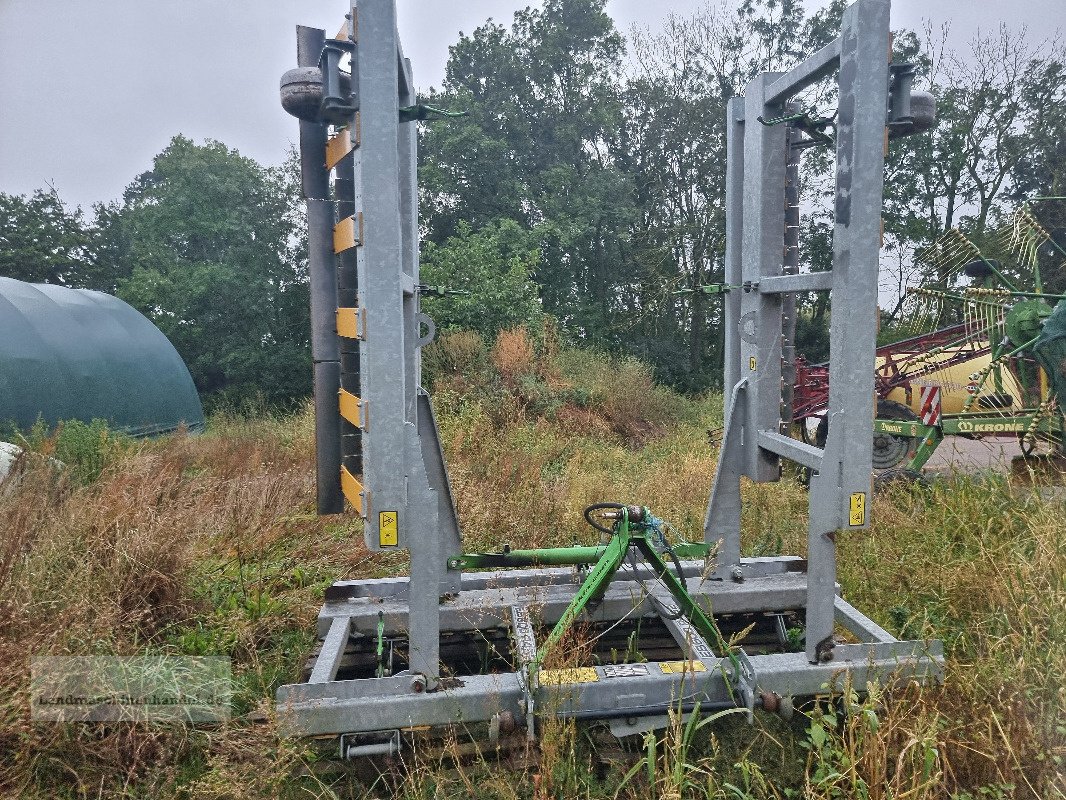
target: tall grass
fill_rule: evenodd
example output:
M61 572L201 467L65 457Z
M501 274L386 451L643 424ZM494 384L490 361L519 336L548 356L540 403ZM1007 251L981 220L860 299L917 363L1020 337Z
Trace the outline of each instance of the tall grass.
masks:
M840 583L851 601L898 635L942 637L949 651L945 684L938 687L859 687L788 722L760 714L754 726L730 717L710 722L676 715L668 729L633 743L609 744L598 730L567 723L546 723L539 746L504 757L472 754L457 740L437 750L415 749L382 773L322 761L313 743L280 739L270 707L275 686L298 677L313 645L314 620L325 587L336 578L397 574L407 569L403 554L370 554L353 519L314 516L312 417L308 411L284 417L215 416L202 437L177 436L112 448L85 476L27 456L0 488L0 796L37 798L479 797L484 798L929 798L957 800L1064 797L1066 744L1066 526L1062 505L1037 480L955 479L924 492L902 489L875 499L873 529L840 537ZM720 397L683 398L655 384L641 363L563 347L550 331L508 331L493 343L469 334L448 335L425 354L468 549L566 544L595 538L579 516L584 505L605 499L646 504L690 538L698 537L717 454L706 432L721 425ZM48 725L30 722L27 705L28 657L35 654L217 654L232 657L237 689L232 720L214 726ZM786 482L745 487L744 552L805 554L806 497L801 486Z

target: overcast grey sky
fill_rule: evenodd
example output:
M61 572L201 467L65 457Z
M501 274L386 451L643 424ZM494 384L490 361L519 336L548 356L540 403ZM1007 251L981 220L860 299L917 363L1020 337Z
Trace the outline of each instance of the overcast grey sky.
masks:
M0 191L24 194L51 183L67 202L87 207L94 201L115 199L177 132L198 139L215 138L264 163L278 163L297 134L297 122L281 110L277 92L280 74L295 63L295 25L306 24L335 32L343 20L347 0L22 0L0 0ZM397 0L401 37L421 88L441 84L448 48L461 30L468 33L490 16L509 25L514 11L538 0ZM961 43L980 29L996 29L1002 20L1015 27L1027 24L1034 37L1044 38L1066 30L1066 0L894 0L893 27L919 28L925 19L952 24L952 39ZM687 14L706 4L705 0L609 0L608 10L624 33L635 23L655 27L670 13ZM805 0L812 9L824 0Z

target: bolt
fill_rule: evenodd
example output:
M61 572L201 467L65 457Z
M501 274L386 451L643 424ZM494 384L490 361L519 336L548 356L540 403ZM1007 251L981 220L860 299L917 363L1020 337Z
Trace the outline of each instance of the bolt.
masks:
M411 678L410 687L414 693L420 693L424 692L427 686L427 678L423 675L416 675Z
M740 566L734 566L731 572L731 576L734 581L739 582L743 582L745 578L743 571Z

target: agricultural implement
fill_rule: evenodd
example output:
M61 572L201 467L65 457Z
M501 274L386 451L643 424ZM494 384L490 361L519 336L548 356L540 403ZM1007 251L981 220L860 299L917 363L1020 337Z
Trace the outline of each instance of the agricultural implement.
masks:
M1055 322L1045 334L1044 327L1057 306L1059 318L1066 314L1066 296L1044 293L1039 267L1039 249L1046 247L1051 253L1066 256L1028 203L1010 216L992 240L999 251L1012 256L1012 267L983 255L980 249L958 229L949 230L919 257L940 276L936 286L907 287L897 329L911 334L876 349L875 385L878 401L874 430L873 468L888 471L904 463L903 473L915 478L945 437L1017 436L1024 455L1031 455L1038 446L1063 447L1063 412L1056 398L1066 398L1066 378L1051 351ZM814 431L814 442L824 441L829 371L827 365L811 365L798 357L792 411L803 435ZM1023 279L1031 283L1028 291L1017 288Z
M420 729L455 729L489 743L534 738L546 717L600 721L619 737L666 726L669 713L725 708L789 712L793 700L871 681L938 679L942 671L942 647L937 641L900 641L841 598L836 581L836 537L868 528L877 280L884 135L914 129L908 68L888 64L889 0L859 0L845 12L840 37L786 73L761 74L727 105L727 280L753 288L726 297L725 385L730 388L724 440L700 538L688 543L634 498L589 507L584 514L601 538L592 546L466 554L429 396L420 386L420 348L432 341L434 327L419 310L416 121L441 115L416 101L410 63L403 57L396 31L394 0L359 0L336 37L311 28L298 29L299 67L282 77L282 105L300 119L303 190L308 206L319 512L338 513L346 503L361 518L368 548L410 552L410 577L337 582L328 589L318 619L319 644L303 681L278 688L278 715L290 735L334 738L343 758L397 753ZM837 198L832 272L798 275L784 272L786 163L808 137L797 118L766 126L755 121L783 118L789 98L820 80L832 81L840 99L834 126ZM822 448L791 439L782 410L782 336L787 298L804 291L830 291L835 313L870 324L832 331L827 439ZM812 469L807 557L741 558L741 478L776 482L782 456Z

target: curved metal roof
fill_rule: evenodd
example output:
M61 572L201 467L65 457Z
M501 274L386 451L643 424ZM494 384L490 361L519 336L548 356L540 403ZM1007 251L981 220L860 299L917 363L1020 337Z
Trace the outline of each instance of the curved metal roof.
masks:
M115 429L137 436L165 433L184 424L195 431L203 428L204 418L201 404L187 367L170 342L148 319L119 298L97 291L27 283L0 276L0 422L13 422L22 429L31 426L39 416L50 425L69 419L105 419Z

